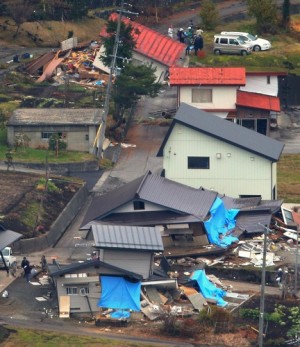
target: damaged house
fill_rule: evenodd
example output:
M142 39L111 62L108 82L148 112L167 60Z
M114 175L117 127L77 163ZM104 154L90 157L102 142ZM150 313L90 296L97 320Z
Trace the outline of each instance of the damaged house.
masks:
M143 176L134 180L107 194L94 198L83 220L81 230L86 230L89 239L90 228L94 234L99 227L99 233L106 231L105 238L110 236L109 230L113 231L110 237L117 239L114 230L118 230L121 238L122 229L126 231L125 225L129 228L136 227L151 227L159 230L162 238L164 249L163 255L167 257L179 257L185 255L213 254L224 253L229 246L238 241L239 237L245 233L263 232L263 228L259 225L269 225L273 213L280 209L282 201L265 201L258 197L237 199L220 195L213 191L202 188L197 189L170 180L158 175L153 174L149 171ZM139 273L136 268L130 268L135 272ZM110 261L109 258L102 258L106 261Z
M177 65L182 65L183 60L179 58L183 58L186 46L182 43L162 34L139 23L132 21L128 18L122 17L122 21L127 25L131 25L133 29L132 34L137 46L133 49L132 63L136 65L148 64L156 68L155 74L157 78L156 82L163 82L168 75L170 67ZM95 60L94 65L101 70L109 73L109 68L104 66L100 59L101 55L103 55L105 51L103 45L99 51ZM118 17L118 13L113 13L109 19L117 22ZM100 34L102 37L107 35L106 28L103 28Z
M264 199L277 199L277 163L285 145L278 141L204 111L183 103L179 108L158 152L158 156L163 158L163 166L165 178L194 187L203 187L235 198L252 197L260 197Z

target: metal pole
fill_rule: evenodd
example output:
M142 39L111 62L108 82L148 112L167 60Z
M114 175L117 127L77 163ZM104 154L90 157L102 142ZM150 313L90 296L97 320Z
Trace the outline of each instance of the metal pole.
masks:
M298 249L299 243L298 239L299 235L299 225L297 225L297 234L296 238L297 238L296 244L296 248L295 265L295 278L294 291L294 295L297 295L298 289Z
M267 232L268 230L267 226L263 226L264 230L264 234L263 253L262 276L261 277L261 291L260 304L259 325L259 334L258 339L259 347L263 347L263 338L264 332L263 334L264 326L264 312L265 292L265 288L266 268L266 263L267 243Z
M101 122L97 134L96 148L95 149L97 157L100 158L102 157L102 149L105 136L106 122L108 116L109 110L111 92L113 79L113 75L115 72L116 61L117 57L117 53L120 39L120 35L121 21L122 13L124 10L124 0L121 0L121 8L119 12L115 40L113 49L112 62L110 68L109 80L107 85L105 101Z

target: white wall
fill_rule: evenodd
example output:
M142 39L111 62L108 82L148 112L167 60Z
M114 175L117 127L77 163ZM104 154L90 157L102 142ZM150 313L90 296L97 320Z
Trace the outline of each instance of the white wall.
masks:
M270 83L267 83L268 79L266 75L265 76L253 75L246 75L246 86L241 86L239 90L244 91L262 94L273 96L277 96L278 94L278 77L276 76L269 76L269 79Z
M274 178L274 172L276 172L276 164L272 165L270 161L252 153L191 129L182 125L176 124L164 148L164 156L163 167L165 170L165 176L169 179L197 188L201 186L205 188L214 190L221 194L225 194L232 197L238 197L241 195L261 195L263 199L272 199L272 189L276 182L276 175ZM187 160L188 156L201 156L210 158L210 169L188 169ZM220 159L215 158L217 153L221 155Z
M198 86L200 87L194 86L179 86L179 103L185 103L197 108L202 109L217 109L221 110L234 109L236 108L236 100L237 86ZM202 89L212 89L212 103L192 103L192 90L197 88Z
M166 74L168 70L168 66L167 66L149 58L135 51L133 53L132 60L133 58L133 63L138 64L145 64L152 65L152 67L156 67L156 73L155 71L156 78L157 76L156 82L161 82L164 80L165 74Z

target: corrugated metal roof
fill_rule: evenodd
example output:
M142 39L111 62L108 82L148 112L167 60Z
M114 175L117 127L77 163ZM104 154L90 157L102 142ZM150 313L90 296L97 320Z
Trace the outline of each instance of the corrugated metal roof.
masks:
M196 189L179 183L160 176L149 173L137 193L142 200L149 201L168 208L190 214L197 217L202 220L207 216L211 207L217 196L217 193L200 189Z
M77 109L57 108L45 109L23 108L19 108L14 111L7 124L9 126L24 126L57 125L98 125L101 120L101 112L96 109Z
M199 86L206 85L231 85L244 86L246 83L246 72L245 68L241 67L194 67L190 68L178 67L173 67L169 69L170 75L169 81L171 86L182 85L195 85Z
M237 100L236 105L239 106L248 107L252 108L268 110L278 112L280 112L280 99L277 97L268 95L249 92L242 91L238 90L237 93Z
M255 154L268 159L274 162L278 161L284 147L284 143L278 141L249 129L226 120L207 112L201 110L184 103L182 103L178 110L159 150L157 156L162 156L164 147L176 123L177 124L181 124L188 127L205 134Z
M176 64L177 61L181 56L185 50L185 44L179 42L168 37L139 23L132 21L128 18L122 17L122 21L126 24L130 24L134 29L132 33L134 39L136 43L135 51L141 54L159 62L165 65L170 67ZM118 13L113 13L109 19L114 21L118 19ZM101 30L100 36L107 36L106 29L105 27Z
M0 250L2 250L6 247L12 244L16 241L23 237L23 235L19 233L9 230L2 230L2 227L0 230Z
M236 223L238 227L242 230L244 230L247 234L256 233L260 233L264 232L263 224L269 226L271 221L272 216L271 213L269 213L261 211L254 211L250 212L248 211L244 213L241 211L238 215L236 219Z
M119 207L135 199L139 199L146 202L150 202L156 204L179 214L189 214L203 221L209 213L211 207L214 201L217 196L216 192L207 191L190 187L153 174L149 171L143 176L105 195L93 199L81 225L81 229L86 229L88 224L94 220L102 220L107 216L115 211Z
M98 224L91 226L95 243L95 247L99 248L120 249L150 250L153 251L163 251L164 249L160 232L157 228L153 227L120 226L118 225L108 225Z
M221 197L222 200L226 209L240 209L252 207L260 205L261 199L260 197L242 198L234 198L226 196Z

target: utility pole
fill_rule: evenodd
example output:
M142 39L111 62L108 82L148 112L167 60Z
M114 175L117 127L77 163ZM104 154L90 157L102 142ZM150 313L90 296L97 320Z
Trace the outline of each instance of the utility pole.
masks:
M259 324L259 332L258 341L259 347L263 347L263 342L264 334L263 329L264 331L264 313L265 293L265 289L266 269L266 263L267 243L267 236L270 229L266 226L259 223L257 224L261 225L264 229L264 233L263 252L263 262L262 266L261 287L260 305Z
M296 297L298 290L298 253L299 239L298 241L299 235L299 225L297 225L297 229L296 238L297 239L296 243L296 247L295 264L295 274L294 281L295 279L294 288L294 294Z
M118 18L117 27L114 45L113 49L112 62L111 62L109 78L107 86L105 100L104 107L102 115L101 123L98 130L94 144L94 151L98 158L102 158L102 149L105 136L106 124L107 119L109 111L110 100L113 81L113 76L115 73L116 61L120 38L120 34L121 22L122 14L124 10L124 0L121 0L121 7Z
M126 3L122 0L118 18L116 33L113 50L112 59L110 70L109 78L106 91L104 106L104 110L103 108L101 123L98 129L94 143L94 154L96 154L98 158L102 158L102 150L103 144L105 137L106 124L109 111L111 93L113 82L113 75L116 74L116 58L122 58L117 56L119 44L120 44L120 33L122 14L125 13L136 15L139 14L133 12L124 10L124 5L132 6Z

